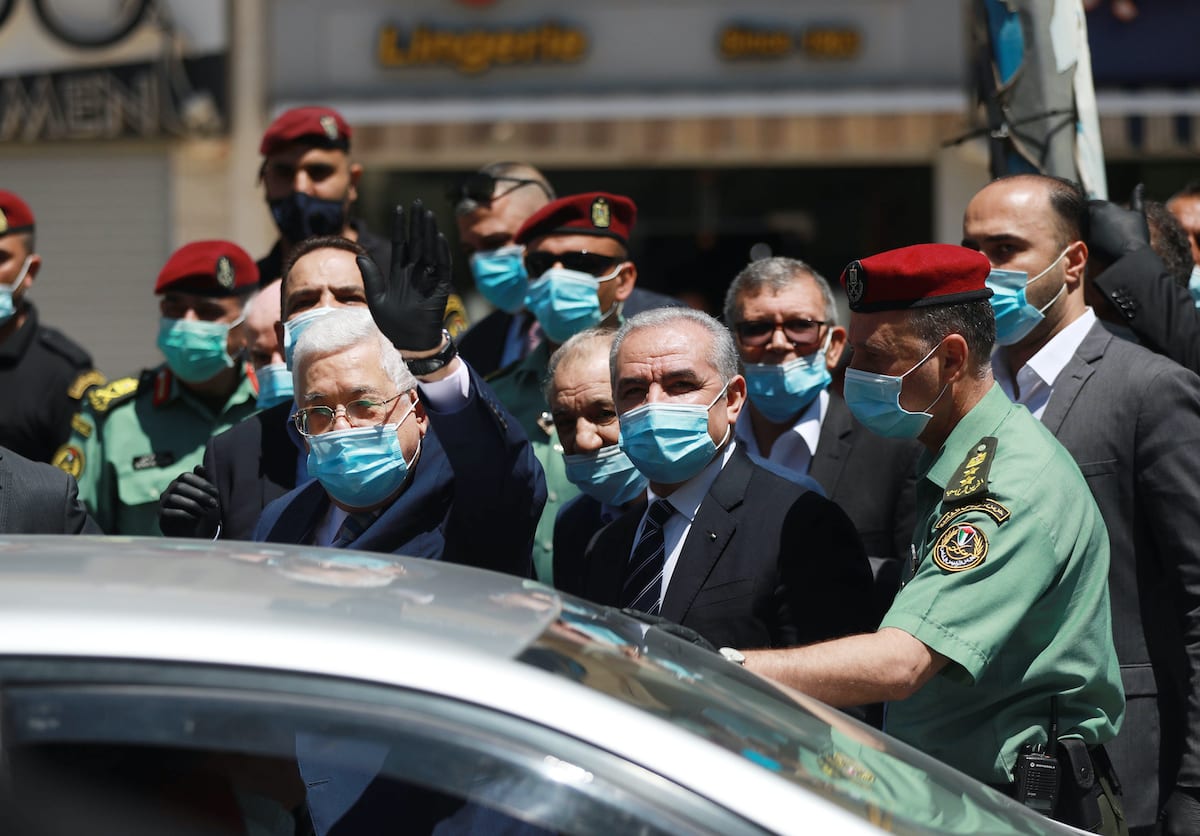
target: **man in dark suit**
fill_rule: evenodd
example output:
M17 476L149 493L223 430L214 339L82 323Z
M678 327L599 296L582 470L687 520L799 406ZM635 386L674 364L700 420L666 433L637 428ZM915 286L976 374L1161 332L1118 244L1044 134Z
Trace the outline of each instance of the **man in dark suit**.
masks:
M1200 378L1172 361L1108 334L1086 303L1084 292L1089 249L1082 239L1088 213L1087 199L1074 183L1025 174L995 181L972 198L964 217L964 243L985 253L995 268L1011 272L1026 301L1023 308L996 302L999 348L993 364L997 380L1012 400L1026 405L1070 452L1082 471L1106 522L1111 548L1110 585L1114 636L1127 703L1125 721L1116 740L1107 745L1124 788L1125 810L1132 832L1150 832L1165 805L1167 834L1183 834L1200 825L1200 505ZM1004 288L996 286L994 301L1005 294Z
M392 269L386 282L370 258L344 250L321 250L303 257L331 259L330 270L359 273L372 311L338 310L317 319L298 340L293 357L297 409L296 424L308 449L307 470L314 479L266 507L255 531L255 540L323 545L406 554L479 566L529 576L531 538L545 499L545 483L526 437L484 382L456 354L453 341L442 328L441 315L450 286L449 250L430 213L414 203L406 237L403 212L397 211ZM427 431L436 426L440 444Z
M845 347L846 331L837 322L837 310L828 281L800 260L776 257L752 262L736 276L726 294L724 310L726 324L733 332L747 382L748 406L738 418L734 436L753 458L760 458L790 472L813 477L852 520L867 551L875 581L876 603L880 615L888 609L899 585L901 561L909 556L915 521L916 462L922 448L916 441L884 438L869 432L853 418L841 397L829 386Z
M103 534L102 530L88 514L78 497L75 479L52 465L32 461L0 446L0 534Z
M870 569L852 523L834 503L754 464L733 437L733 425L744 405L746 389L731 336L717 320L692 309L664 308L631 318L618 332L610 355L613 395L620 422L621 448L649 481L649 507L628 512L597 534L586 554L585 596L600 603L632 607L691 627L716 645L783 648L874 628Z

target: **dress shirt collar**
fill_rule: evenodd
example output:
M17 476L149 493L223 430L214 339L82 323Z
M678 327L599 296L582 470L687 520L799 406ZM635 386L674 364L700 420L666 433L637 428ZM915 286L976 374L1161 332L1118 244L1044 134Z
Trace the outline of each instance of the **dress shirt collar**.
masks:
M830 397L827 388L821 390L816 397L800 414L789 430L776 441L776 445L791 433L807 448L810 458L815 454L819 441L822 423L827 412ZM745 444L747 453L764 459L771 458L761 452L754 434L749 403L736 421L734 435L738 441Z
M727 443L700 472L675 490L667 499L671 506L688 520L689 525L694 519L699 507L721 470L731 457L736 446L736 440L731 437ZM648 500L647 507L657 499L664 498L647 488Z
M1092 308L1087 307L1082 315L1060 331L1052 338L1017 371L1017 382L1023 395L1039 384L1052 388L1057 378L1077 351L1088 333L1097 320ZM993 363L995 377L1010 398L1013 393L1012 380L1004 354L1006 348L1000 347L997 351L999 362Z

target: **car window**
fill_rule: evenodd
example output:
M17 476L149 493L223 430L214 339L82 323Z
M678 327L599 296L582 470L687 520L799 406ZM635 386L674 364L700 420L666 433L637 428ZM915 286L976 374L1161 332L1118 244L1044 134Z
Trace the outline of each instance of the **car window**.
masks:
M596 607L574 598L564 598L560 616L521 657L522 661L635 706L698 735L893 832L934 833L1044 833L1046 820L1015 806L993 791L915 750L811 699L802 703L731 662L607 608Z
M92 662L84 681L59 681L52 684L8 684L3 690L3 795L0 802L11 833L232 834L279 836L397 833L464 834L578 834L759 833L720 808L633 765L527 721L438 697L371 685L337 683L337 698L329 698L330 683L263 673L250 685L226 671L187 670L176 674L177 684L136 680L162 679L161 671L114 679Z

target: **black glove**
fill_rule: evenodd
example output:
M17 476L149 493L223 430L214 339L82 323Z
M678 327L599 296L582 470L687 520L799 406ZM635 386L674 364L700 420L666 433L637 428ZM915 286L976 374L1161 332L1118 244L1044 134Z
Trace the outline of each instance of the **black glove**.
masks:
M714 653L718 652L717 648L707 639L694 630L659 616L630 608L625 608L620 611L625 615L668 633L676 637Z
M1200 833L1200 789L1176 786L1167 801L1160 818L1162 826L1161 831L1162 836L1193 836Z
M218 534L221 517L218 489L208 479L203 465L196 465L192 473L185 472L172 481L160 497L159 514L159 527L164 535L174 537L187 537L212 539Z
M428 352L442 345L443 318L447 299L452 291L450 248L445 236L438 232L436 220L432 212L424 208L420 200L414 200L409 213L406 230L404 209L397 205L393 221L391 263L386 282L372 259L359 256L357 262L363 279L368 305L378 327L400 351Z
M1109 201L1089 200L1090 231L1088 245L1090 252L1109 264L1116 262L1123 256L1150 247L1149 227L1143 210L1142 183L1134 188L1130 201L1131 209L1125 209Z

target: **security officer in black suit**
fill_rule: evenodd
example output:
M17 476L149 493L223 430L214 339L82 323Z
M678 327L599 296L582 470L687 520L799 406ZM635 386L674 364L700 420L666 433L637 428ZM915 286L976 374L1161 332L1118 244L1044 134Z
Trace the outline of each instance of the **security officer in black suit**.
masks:
M0 190L0 390L27 394L10 400L0 412L0 444L28 458L47 463L68 438L83 395L90 387L105 383L105 377L93 368L91 355L57 330L43 326L27 295L39 271L42 260L35 250L35 218L30 208L18 195Z

